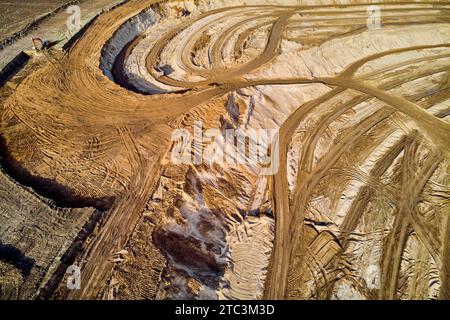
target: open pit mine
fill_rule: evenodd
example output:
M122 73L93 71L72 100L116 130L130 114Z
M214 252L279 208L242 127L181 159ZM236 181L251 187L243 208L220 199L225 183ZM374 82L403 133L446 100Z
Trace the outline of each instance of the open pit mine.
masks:
M280 0L206 0L160 1L154 0L0 1L0 247L0 299L158 299L306 299L319 300L338 299L450 299L450 1Z

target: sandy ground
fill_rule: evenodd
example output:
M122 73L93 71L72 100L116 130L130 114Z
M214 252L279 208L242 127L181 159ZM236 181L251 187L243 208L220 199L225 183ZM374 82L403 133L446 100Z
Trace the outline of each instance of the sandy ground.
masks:
M0 4L0 12L2 7L13 8L13 15L8 10L2 11L8 19L12 19L18 23L13 24L7 23L1 31L1 39L5 39L13 34L26 29L28 24L45 15L50 14L48 18L46 18L35 27L30 30L24 35L15 40L0 50L0 70L10 61L22 51L33 50L33 45L31 39L33 37L39 37L42 39L46 39L52 42L58 42L56 47L62 47L74 34L68 31L66 22L69 15L65 10L57 10L63 5L70 3L72 1L56 1L50 2L46 1L42 6L37 3L29 3L20 5L10 1L2 1ZM124 0L84 0L77 4L81 10L81 15L80 26L82 27L103 10L120 3ZM56 10L55 14L51 13ZM29 13L29 18L26 14Z
M46 291L55 298L82 299L261 299L436 299L449 297L449 146L450 24L448 3L381 3L381 28L368 28L366 4L350 0L339 6L330 1L319 1L313 5L287 1L248 1L244 7L239 1L130 1L99 16L67 52L33 57L36 67L17 82L3 88L1 135L5 143L4 168L37 194L70 207L92 207L103 213L101 222L82 240L75 260L81 267L82 289L70 292L64 285L65 278L58 278L59 286ZM266 176L260 164L175 163L170 154L176 146L170 139L175 128L191 131L199 120L205 129L218 129L220 134L211 144L217 149L225 144L225 129L279 129L279 140L271 144L279 157L278 170ZM2 270L10 275L10 297L23 282L9 260ZM1 239L9 239L15 232L6 230ZM200 152L198 144L188 154Z
M26 2L20 1L16 1L2 0L0 3L1 18L0 29L0 39L3 40L17 32L23 29L29 24L62 6L71 2L68 0L38 1Z

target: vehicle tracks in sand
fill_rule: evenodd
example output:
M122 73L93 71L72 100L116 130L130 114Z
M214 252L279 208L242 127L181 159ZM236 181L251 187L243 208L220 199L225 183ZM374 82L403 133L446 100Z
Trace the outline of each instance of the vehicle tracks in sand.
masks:
M83 253L83 290L71 292L67 297L75 299L97 298L109 277L114 264L111 257L123 248L155 188L167 153L170 149L171 130L180 117L194 108L236 90L248 87L309 84L321 84L331 88L327 93L298 107L280 126L280 169L270 178L273 208L275 216L275 239L264 296L270 299L288 298L290 267L305 264L312 274L318 269L328 285L333 282L320 257L314 257L316 250L304 244L304 221L310 197L314 190L344 154L374 127L385 126L384 137L393 132L391 119L394 114L400 114L416 125L424 139L432 142L432 152L439 150L441 154L433 154L421 165L423 170L414 175L414 140L403 138L385 153L370 172L370 178L377 180L386 172L397 157L403 152L402 194L396 208L394 225L387 238L381 271L382 287L379 294L381 298L395 298L403 250L410 231L415 229L427 249L437 262L441 261L437 248L439 241L435 236L426 236L426 228L415 216L420 195L437 168L449 155L448 140L450 125L418 104L395 93L395 88L402 84L449 71L448 67L434 68L432 64L422 72L401 76L392 75L392 79L376 87L368 79L408 65L448 58L450 54L442 53L395 63L361 75L355 75L363 65L387 56L429 49L444 49L450 47L448 43L418 45L382 51L359 59L334 76L245 78L272 63L282 54L281 49L287 28L302 30L303 26L295 16L299 14L309 15L300 22L314 25L324 20L309 17L318 14L330 16L327 27L337 27L348 19L366 13L366 5L351 4L342 9L339 5L298 6L253 5L219 8L184 18L172 29L162 35L143 58L148 74L155 82L173 90L163 94L146 95L129 80L123 68L136 47L146 36L141 34L125 43L112 62L112 79L108 79L99 67L105 43L134 16L160 1L131 1L118 8L100 15L57 63L48 63L25 79L3 106L1 133L8 146L8 152L34 176L44 176L53 170L57 174L47 177L64 184L76 194L99 198L102 194L116 198L108 211L107 220ZM289 191L287 176L288 151L293 136L299 125L306 117L342 94L356 91L356 96L322 115L316 126L306 134L293 189ZM364 118L344 134L339 135L339 139L314 166L314 160L318 144L330 125L354 107L371 99L383 102L383 107ZM341 237L333 250L345 250L349 234L355 230L364 212L364 205L374 195L371 185L364 185L359 191L340 227ZM226 63L223 49L238 31L232 52L242 54L247 39L262 28L269 28L259 53L240 64ZM180 56L171 57L184 73L202 80L192 81L158 72L164 49L181 33L197 23L199 27L191 30L176 51ZM390 18L405 17L401 13L408 11L433 11L429 14L417 15L417 23L429 24L429 17L437 17L441 23L446 23L442 13L449 4L428 2L420 4L404 2L411 8L392 8L398 4L385 2L386 12L395 12ZM194 64L192 55L205 32L221 22L226 25L207 48L207 67ZM23 138L30 134L37 149L32 156L22 154ZM389 21L389 27L405 26L414 21ZM64 168L68 165L77 168L79 174L68 174ZM226 24L227 19L235 19L234 24ZM110 179L115 181L105 189ZM313 260L303 261L307 255ZM319 239L314 245L321 246Z

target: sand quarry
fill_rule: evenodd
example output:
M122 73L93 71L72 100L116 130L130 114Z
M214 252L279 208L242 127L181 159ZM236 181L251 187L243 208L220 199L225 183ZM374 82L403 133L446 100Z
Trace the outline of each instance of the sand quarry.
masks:
M20 57L3 67L0 94L0 299L450 299L450 2L398 1L378 3L379 25L370 25L367 1L293 1L285 0L77 1L88 17L79 33L67 35L54 47L41 51L30 50L32 33L64 34L65 9L58 9L25 32L3 34L2 61ZM172 134L177 128L191 131L200 120L204 129L217 129L223 134L211 144L223 146L225 129L278 129L279 169L271 174L262 174L262 166L224 163L174 163ZM67 286L72 265L80 266L81 286L77 291Z

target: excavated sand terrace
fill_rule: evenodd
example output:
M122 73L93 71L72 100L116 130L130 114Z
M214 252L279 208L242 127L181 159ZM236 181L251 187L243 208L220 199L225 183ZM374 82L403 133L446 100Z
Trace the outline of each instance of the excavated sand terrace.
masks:
M98 16L65 52L48 51L47 56L34 58L23 76L2 87L0 134L2 145L2 168L0 222L7 221L0 229L0 245L18 254L0 257L0 271L8 275L7 297L20 296L27 298L94 299L444 299L450 298L449 120L450 98L450 4L443 2L390 2L377 4L381 11L381 28L370 29L365 1L318 1L314 4L284 0L262 1L165 1L128 1ZM278 129L280 140L269 147L279 147L279 169L271 175L264 175L262 166L225 163L175 164L170 155L176 144L170 139L175 129L192 130L200 120L204 129L219 129L220 135L211 144L217 148L224 147L226 129ZM81 266L81 290L67 289L65 269L74 262Z

